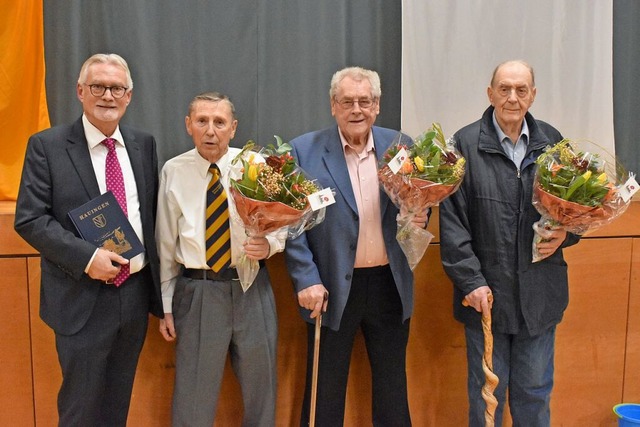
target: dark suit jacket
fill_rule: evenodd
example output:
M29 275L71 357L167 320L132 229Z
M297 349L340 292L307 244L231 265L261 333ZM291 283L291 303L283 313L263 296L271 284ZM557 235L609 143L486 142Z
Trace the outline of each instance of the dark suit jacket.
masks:
M81 239L67 214L71 210L98 196L100 192L93 168L81 118L72 124L57 126L33 135L28 143L16 209L15 230L41 254L41 290L40 313L43 320L58 333L65 335L74 334L84 326L92 311L102 282L91 279L84 271L95 250L95 246ZM146 253L153 280L147 281L150 288L150 312L157 316L163 316L160 291L159 266L154 234L158 179L158 166L155 139L149 134L124 126L120 126L135 177L138 192Z
M322 283L331 294L327 312L323 316L323 324L335 330L339 329L341 319L349 295L356 253L359 222L357 207L337 126L309 133L292 140L292 154L302 168L324 188L330 187L334 190L336 203L327 207L325 220L296 239L287 242L285 249L287 266L297 292L315 284ZM402 303L404 320L410 317L413 309L413 274L396 239L397 226L396 217L398 210L382 189L380 195L383 236L390 265ZM372 130L377 158L381 157L399 132L374 126ZM311 323L308 310L300 308L303 318Z

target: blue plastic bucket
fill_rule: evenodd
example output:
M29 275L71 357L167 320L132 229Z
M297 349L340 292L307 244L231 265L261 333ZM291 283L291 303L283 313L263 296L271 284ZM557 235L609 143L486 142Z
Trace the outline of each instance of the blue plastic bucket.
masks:
M619 417L618 422L618 427L636 427L640 426L640 404L630 403L620 403L622 404L614 405L613 412Z

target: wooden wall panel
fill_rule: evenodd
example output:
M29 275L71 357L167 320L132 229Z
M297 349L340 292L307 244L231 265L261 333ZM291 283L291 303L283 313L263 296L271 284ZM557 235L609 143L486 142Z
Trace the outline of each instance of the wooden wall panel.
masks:
M609 224L586 234L586 237L619 237L640 236L640 197L636 197L624 213Z
M407 368L410 406L413 424L417 426L435 426L442 425L461 426L467 424L466 373L466 350L463 325L453 319L453 286L443 270L440 260L440 246L431 244L422 260L414 272L416 278L414 315L412 317L407 359Z
M556 355L556 383L552 400L552 425L573 426L614 426L617 422L610 408L622 400L640 402L640 239L627 236L640 236L640 204L635 203L621 219L607 227L614 238L599 238L595 233L566 252L570 268L570 303L564 320L558 328ZM465 425L467 417L465 347L463 329L452 317L452 286L442 269L439 258L436 208L429 228L436 237L416 270L416 295L407 360L410 406L414 425ZM12 231L13 215L4 215L0 205L0 267L5 274L5 284L1 296L11 310L9 318L13 320L3 333L4 342L11 342L7 355L1 351L3 390L11 390L10 395L0 393L0 403L16 408L31 408L18 425L57 426L56 398L61 379L56 353L53 333L38 317L40 272L39 258L30 256L35 252ZM283 255L278 254L267 262L273 281L279 320L277 426L299 426L306 360L306 328L298 313L292 286L285 267ZM164 342L158 331L158 321L152 317L137 374L129 421L129 426L169 426L175 360L173 344ZM370 374L363 339L360 333L356 338L347 393L346 427L370 425ZM242 411L241 394L228 362L215 426L239 425ZM14 348L26 348L18 341L31 333L31 354L14 353ZM31 364L32 368L12 379L7 376ZM6 360L19 361L15 369L6 367ZM0 424L17 425L3 419L4 413L0 410ZM17 398L15 391L26 385L26 396L20 390ZM31 372L33 376L31 396L28 391ZM504 425L511 425L507 415Z
M640 403L640 239L634 237L633 245L631 273L629 297L629 309L626 352L625 357L624 386L623 393L621 402L629 402Z
M0 201L0 255L9 255L13 256L20 255L34 255L38 253L20 237L14 230L14 222L15 202Z
M159 333L159 322L157 318L150 316L149 326L144 346L140 357L132 394L132 400L129 413L128 424L132 426L167 427L171 426L171 400L175 370L174 344L165 341Z
M620 400L622 388L627 320L632 238L616 239L584 239L577 245L566 250L566 256L569 267L570 289L570 301L562 323L557 327L556 348L556 378L552 399L552 425L573 426L615 426L617 422L611 408Z
M27 282L27 267L25 259L17 258L0 258L0 270L4 276L0 288L0 300L3 308L2 325L0 329L0 366L0 404L2 408L0 412L0 425L7 425L33 426L33 405L30 332L29 323L29 304Z
M55 333L39 318L40 286L40 257L28 258L29 276L30 310L33 359L35 419L37 427L53 427L58 425L57 404L57 394L62 381L62 377L55 347Z

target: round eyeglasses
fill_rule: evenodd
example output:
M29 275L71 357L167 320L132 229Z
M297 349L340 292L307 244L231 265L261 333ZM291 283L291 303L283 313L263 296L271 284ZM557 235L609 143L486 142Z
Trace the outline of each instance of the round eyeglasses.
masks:
M109 90L112 96L117 99L122 98L125 94L128 89L127 87L119 86L106 86L98 84L91 84L86 86L88 86L92 95L96 97L100 97L104 95L107 89Z

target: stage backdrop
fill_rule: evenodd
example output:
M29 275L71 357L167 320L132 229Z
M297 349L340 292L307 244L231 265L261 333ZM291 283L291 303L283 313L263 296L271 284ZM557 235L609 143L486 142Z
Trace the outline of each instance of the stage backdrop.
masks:
M129 62L134 81L133 99L123 121L153 132L158 141L161 162L194 147L185 130L184 120L190 100L199 92L215 90L229 95L236 107L239 123L233 145L242 145L250 138L263 145L274 142L273 135L277 134L288 140L302 133L335 124L330 112L328 91L332 73L345 66L358 65L378 70L383 82L383 96L379 124L398 128L400 115L401 2L397 1L367 0L294 2L287 0L155 0L125 2L116 0L89 1L83 0L44 0L47 86L52 123L56 124L78 119L82 108L74 95L79 68L85 59L95 52L117 52Z
M379 125L400 129L401 92L404 100L402 128L415 136L437 119L449 134L477 118L488 104L485 91L494 65L505 59L519 57L530 61L537 72L538 97L531 111L539 118L553 123L569 138L588 138L613 148L612 121L615 125L615 152L630 170L640 171L640 152L637 140L640 130L640 48L640 1L634 0L552 0L534 2L498 0L361 0L317 2L293 2L282 0L162 0L127 2L105 0L98 2L45 0L41 3L0 0L4 14L0 15L0 67L3 84L0 93L0 118L3 126L0 157L0 200L14 200L28 134L43 126L47 106L42 101L42 16L37 14L43 4L47 99L52 125L77 119L81 110L74 89L81 62L94 52L119 52L129 61L135 82L134 99L124 120L156 134L161 162L193 146L184 130L184 117L190 97L204 90L218 90L229 94L236 104L240 123L234 145L242 145L249 137L268 144L276 133L288 140L298 134L333 124L328 101L328 81L335 70L348 65L360 65L378 70L382 78L383 96Z
M42 3L37 1L28 1L0 0L0 9L3 15L0 19L0 125L1 132L0 145L0 200L16 200L26 144L28 137L39 130L49 127L45 90L45 73L44 60Z
M462 1L436 0L423 1L403 0L402 125L403 130L415 137L434 121L440 122L445 132L451 135L461 127L478 119L489 104L486 91L494 68L498 63L511 59L524 59L534 67L537 93L531 112L535 117L554 124L567 138L588 139L614 152L612 77L612 1L598 0L587 3L574 0L541 0L537 1L483 0Z

